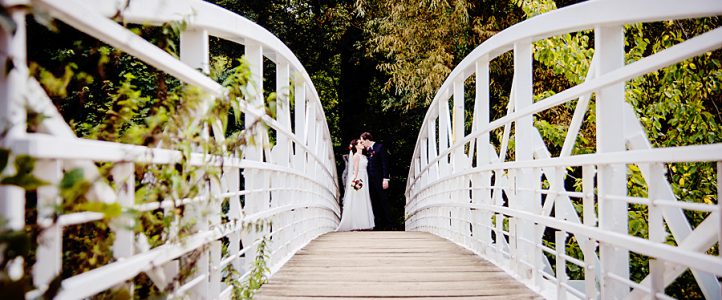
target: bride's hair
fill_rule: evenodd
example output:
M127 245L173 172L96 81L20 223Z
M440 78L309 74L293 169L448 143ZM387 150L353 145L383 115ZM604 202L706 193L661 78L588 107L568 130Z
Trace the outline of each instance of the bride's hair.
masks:
M356 145L361 142L360 141L359 139L353 139L350 144L350 148L351 154L355 154L357 152ZM366 155L366 151L367 151L364 147L361 154Z

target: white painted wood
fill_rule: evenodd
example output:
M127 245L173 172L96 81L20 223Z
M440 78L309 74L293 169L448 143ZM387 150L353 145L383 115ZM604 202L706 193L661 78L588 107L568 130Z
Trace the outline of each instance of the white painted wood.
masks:
M625 150L624 132L624 122L620 118L624 101L624 84L621 82L601 89L597 94L596 121L597 153L618 152ZM628 230L628 222L627 203L618 201L611 201L607 196L618 195L626 195L627 165L615 164L600 167L598 171L599 217L599 227L606 230L626 234ZM629 278L629 251L607 244L600 244L600 259L602 263L602 286L601 297L606 298L621 298L628 293L629 288L617 281L608 279L610 273L625 279ZM595 31L595 48L599 58L598 76L601 76L624 65L624 30L622 26L613 26L605 27L599 26Z
M45 288L55 276L59 275L62 269L62 227L52 221L57 207L63 200L59 197L57 185L60 182L62 174L61 163L58 161L48 161L44 160L36 163L34 174L39 179L46 181L49 185L38 188L37 193L37 223L42 230L36 252L37 261L33 268L33 279L36 285Z
M181 155L176 151L78 139L64 122L38 84L33 79L11 84L19 96L13 101L1 103L25 108L25 97L29 107L51 116L40 126L42 134L27 134L20 126L17 135L5 140L14 153L31 155L45 162L54 162L56 173L46 172L50 165L39 164L38 170L55 182L68 170L81 166L93 179L99 175L95 162L114 163L113 174L115 190L101 181L94 183L89 199L123 205L124 215L112 221L111 229L115 232L114 253L117 259L109 264L64 280L58 299L86 298L124 282L144 272L160 284L167 285L182 267L178 262L189 262L182 257L195 250L204 249L196 265L197 271L188 282L182 282L170 295L206 299L229 297L229 289L221 281L223 267L231 263L242 275L249 271L241 265L254 259L252 250L260 237L273 235L274 243L295 245L270 260L271 264L280 264L311 239L336 227L338 222L336 174L329 134L317 92L300 62L280 40L256 24L212 4L193 0L132 2L130 6L115 0L101 0L92 2L38 0L31 1L34 8L119 49L207 93L207 101L226 96L224 89L208 77L208 36L217 36L246 46L253 71L250 89L255 97L240 105L247 119L264 125L254 132L256 143L251 151L243 151L246 158L213 156L202 153L191 153L190 165L223 167L221 178L202 185L202 195L193 199L176 199L135 205L135 164L170 164L180 161ZM171 239L166 244L150 249L142 234L135 240L131 228L130 210L146 211L162 209L168 212L178 205L185 206L187 215L193 215L197 222L190 236L180 241ZM92 212L78 212L58 216L56 224L51 221L44 238L53 241L37 250L42 256L34 267L38 290L28 294L41 293L45 285L59 270L60 240L56 239L64 226L103 221L103 214ZM188 29L181 33L180 60L149 43L109 18L119 9L123 9L124 21L153 25L182 20L188 24ZM284 103L275 120L264 114L262 91L263 72L262 65L264 58L277 63L279 80L279 103ZM2 53L11 53L18 61L13 63L19 71L25 70L24 27L12 38L3 32ZM244 234L244 223L278 220L281 215L304 221L262 230L249 240L250 234ZM289 98L291 74L303 113L298 114L294 128L313 128L312 136L292 129ZM16 195L15 208L0 208L2 214L24 216L23 190L11 189L5 195ZM269 141L265 126L275 130L277 141L284 141L275 153L261 146ZM221 141L225 138L218 119L203 134ZM294 194L303 195L303 203L271 203L271 195L274 199ZM222 224L220 200L226 197L230 200L229 223ZM40 190L45 202L56 201L58 192L49 187ZM302 161L302 168L296 169L288 164L294 160L291 145ZM221 257L221 240L226 236L230 245L227 257ZM0 119L6 121L10 110L0 106ZM0 76L0 91L9 84L12 80ZM24 20L25 9L19 9L19 20ZM198 115L207 111L208 105L201 105ZM41 223L47 223L49 217L41 213ZM169 229L170 233L179 231L177 223ZM247 203L248 211L241 207L241 197ZM246 239L243 251L240 244L242 235ZM306 165L312 167L313 173L306 173ZM26 115L13 111L13 117ZM22 260L12 265L22 267ZM299 235L291 233L297 227ZM276 271L280 265L270 265Z
M722 28L716 28L664 50L625 65L623 27L627 24L722 15L722 3L710 1L693 1L688 8L673 2L656 2L652 9L646 1L593 1L565 7L515 25L491 38L471 52L451 73L438 91L429 107L418 137L406 190L406 230L428 231L460 244L493 261L549 298L595 298L636 299L649 296L650 286L654 297L664 298L664 289L689 267L706 298L719 299L722 290L715 276L720 277L722 261L705 253L722 237L717 214L720 206L688 202L675 196L661 166L677 162L718 162L722 160L722 143L664 148L652 148L634 112L624 98L624 82L687 59L722 47ZM527 45L554 35L574 32L580 30L595 30L595 54L584 82L532 104L531 49ZM453 144L446 147L443 139L436 140L436 123L445 124L445 109L450 93L457 95L460 84L470 74L476 76L474 112L471 131L459 139L454 131ZM493 121L485 121L484 109L488 109L488 62L514 49L515 71L507 114ZM577 282L568 281L561 269L554 273L540 250L545 228L553 228L576 238L584 260L564 256L564 247L555 252L557 263L566 262L582 265L584 271L583 289ZM533 125L532 117L542 112L578 99L577 105L559 157L552 157L542 137ZM591 98L595 92L597 152L592 154L571 155ZM627 232L627 202L650 206L650 240L629 236ZM629 164L638 165L651 190L648 198L626 196L626 171ZM476 148L475 168L447 173L436 171L452 155L465 148ZM629 281L629 251L651 257L652 273L639 284ZM693 231L683 216L683 210L713 212ZM463 227L449 225L467 220L464 215L449 212L463 212L465 208L473 209L471 225L475 238L466 240ZM566 189L569 167L581 171L581 192ZM500 143L484 150L488 135L502 131ZM664 244L667 226L678 246ZM514 161L507 161L509 141L514 141ZM572 201L582 204L583 212L578 213ZM494 223L487 223L484 212L494 217ZM486 190L490 192L492 201L484 203ZM541 186L542 173L547 182L548 189ZM471 194L472 200L467 204L463 195ZM533 251L521 250L526 245L532 245ZM493 174L488 183L483 177L487 174ZM487 246L483 241L488 234L491 238ZM511 125L515 126L512 140ZM471 177L471 186L465 181Z
M14 32L0 30L0 46L3 50L0 54L0 67L4 70L0 76L0 123L6 132L4 137L0 142L0 146L5 147L12 146L11 138L24 137L26 130L26 112L24 102L21 97L28 74L26 62L26 44L25 9L21 6L13 6L6 12L16 27ZM7 222L3 227L8 229L17 230L22 229L25 223L24 214L25 199L23 189L14 186L2 185L0 189L0 197L6 201L0 201L0 216ZM15 173L15 167L9 163L2 174L10 175ZM19 4L11 2L7 5Z

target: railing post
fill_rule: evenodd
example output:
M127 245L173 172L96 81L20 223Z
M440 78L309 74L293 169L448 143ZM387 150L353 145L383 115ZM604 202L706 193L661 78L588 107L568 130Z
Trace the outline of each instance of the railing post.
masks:
M566 300L567 289L565 285L567 282L566 264L566 260L564 256L566 253L566 243L567 233L563 231L555 231L555 236L556 264L557 293L556 295L559 300Z
M625 100L624 81L600 89L597 95L596 110L597 153L604 153L625 151L625 145L623 127L623 107ZM609 195L626 196L626 166L622 164L600 166L598 176L599 210L599 227L603 230L613 231L624 235L628 234L628 215L626 203L609 199ZM608 273L613 273L623 278L629 278L629 251L604 243L600 243L600 258L602 266L602 280L601 297L607 299L620 299L628 295L629 287L624 284L609 279ZM598 77L624 66L624 28L620 25L612 26L598 26L595 30L595 50L599 57Z
M465 107L464 90L464 82L463 78L461 78L454 81L453 88L453 102L452 125L452 145L460 142L465 135L465 112L464 105ZM458 147L453 153L454 172L459 172L464 168L463 164L464 147ZM463 75L459 77L465 77Z
M451 163L453 164L451 173L457 173L467 169L467 163L468 159L464 151L465 147L462 145L458 145L465 135L465 115L464 78L463 74L454 81L453 88L452 132L451 141L452 146L458 147L453 150ZM450 210L453 218L456 218L452 222L452 230L458 234L457 240L459 243L466 244L470 233L468 225L460 219L469 220L469 209L461 208L453 208ZM452 195L451 202L469 203L469 192L460 190L450 194ZM458 187L462 185L468 188L468 180L463 177L452 180L449 184Z
M294 94L294 132L297 138L305 145L306 137L305 125L306 123L306 84L302 76L299 75L295 77ZM301 149L301 145L296 145L294 155L294 167L299 171L303 173L306 167L305 150Z
M284 130L291 132L290 95L290 67L288 62L283 58L279 56L276 60L276 119ZM279 131L276 131L276 144L273 149L273 163L285 167L290 167L292 157L290 154L289 137ZM290 203L292 196L288 191L275 191L271 193L272 200L271 207L278 207ZM280 188L289 183L289 176L283 174L279 174L271 179L271 188ZM272 217L272 222L274 226L285 226L286 222L286 213ZM272 243L269 244L271 252L275 251L279 251L278 247L282 244ZM270 265L274 265L278 258L284 258L285 254L272 257L273 262ZM273 238L284 241L283 232L281 232Z
M438 125L439 151L439 155L449 149L451 137L450 134L451 122L450 118L449 101L448 93L442 97L438 103L438 112L439 116ZM450 175L451 171L450 164L447 156L444 156L439 162L439 166L440 176L443 177Z
M595 192L594 179L596 170L594 165L584 165L582 169L583 213L583 225L594 228L597 224L597 217L595 211ZM599 271L596 265L595 256L593 256L596 251L595 241L587 238L589 242L587 243L580 243L580 246L585 244L594 249L582 249L585 254L584 257L585 269L584 267L585 289L589 299L596 299L597 297L599 288L597 275ZM577 236L577 238L586 238L582 236Z
M317 142L317 134L316 130L317 126L316 121L317 112L316 110L317 108L312 105L309 105L306 110L307 115L306 116L305 124L306 128L305 130L306 136L306 146L312 151L316 150ZM315 161L311 161L310 157L304 157L306 167L305 169L305 173L315 177L316 165Z
M113 179L116 187L119 203L123 208L122 215L113 221L113 230L115 234L115 240L113 244L113 254L116 259L130 257L134 254L135 236L133 231L134 221L132 217L128 215L128 210L134 206L135 202L135 176L134 163L118 163L113 167L112 172ZM133 295L133 290L132 283L127 288L130 294Z
M181 32L180 39L180 53L181 61L192 67L201 70L204 74L209 74L209 42L208 33L204 30L190 29ZM191 290L191 296L202 299L210 299L210 289L209 291L212 270L211 261L217 258L212 257L215 253L210 250L214 247L212 242L210 248L202 251L204 252L199 256L196 266L198 271L195 275L202 274L207 274L208 278L194 286ZM205 217L204 209L214 209L213 203L214 199L209 199L207 204L194 204L190 211L194 212L191 215L196 219L196 230L201 232L209 229L209 218ZM214 188L207 187L202 191L210 193L214 192ZM220 214L220 211L210 211L210 215L215 215ZM199 176L203 175L199 173Z
M9 15L15 23L16 27L14 32L0 30L0 67L2 71L0 75L0 132L5 132L5 136L0 136L0 147L6 148L12 138L26 136L26 111L22 96L25 88L28 75L26 59L26 30L25 21L27 1L5 1L1 3L8 11ZM11 185L0 185L0 212L0 216L6 223L6 228L13 230L21 230L25 224L24 210L25 206L24 189ZM6 174L13 174L15 170L13 164L9 163L5 170ZM22 261L16 260L11 267L22 268Z
M441 151L439 147L440 142L437 141L437 128L436 130L437 119L433 119L429 121L427 130L428 136L428 152L429 162L436 158L439 152ZM440 177L439 170L439 166L440 162L439 161L432 163L427 172L428 176L428 182L438 179Z
M503 251L506 241L504 236L503 229L504 215L501 213L494 214L495 240L495 246L496 261L502 261L504 256L503 255ZM503 206L503 199L501 195L501 190L496 190L494 194L494 205L499 207ZM495 172L497 180L495 185L498 185L499 181L498 179L503 171L497 169Z
M262 79L263 81L263 50L261 45L250 41L245 47L245 56L248 61L251 75L247 88L250 93L249 106L253 109L261 109L264 104ZM244 121L244 127L253 137L253 143L246 145L243 159L259 162L263 161L263 149L262 144L263 138L260 126L254 127L259 118L246 113ZM244 248L251 247L245 252L244 269L249 271L257 253L256 248L253 244L259 237L252 225L250 228L244 230L244 234L242 238ZM256 190L263 188L263 173L255 169L244 169L243 173L246 190ZM262 210L263 206L262 202L264 195L258 192L253 192L245 195L245 205L244 209L247 215L253 214Z
M181 61L192 67L197 69L206 74L209 73L210 68L209 63L209 40L207 31L198 29L189 29L182 32L180 36L180 55Z
M276 119L283 128L289 132L291 132L290 106L289 96L290 98L290 67L288 62L282 58L277 58L276 63L276 99L277 97ZM274 148L276 155L275 163L285 167L290 166L289 145L289 137L277 131L277 136L276 138L277 144Z
M228 255L236 258L232 260L231 264L235 270L242 274L246 270L242 269L241 259L236 257L240 251L241 241L241 230L233 232L229 236ZM229 210L228 214L229 222L237 224L243 222L243 213L240 196L236 195L229 198ZM237 168L231 167L233 168L228 168L223 172L230 192L237 192L241 190L240 185L240 170Z
M489 99L489 66L488 57L483 57L475 62L475 97L473 118L472 131L478 131L488 126L490 106ZM490 254L488 247L491 245L491 213L486 210L475 211L475 223L480 226L474 226L474 234L482 245L481 253ZM492 205L491 191L490 187L491 183L491 171L484 172L475 174L473 187L477 189L473 191L474 198L474 202L479 204ZM491 153L490 136L488 132L479 136L476 140L476 167L480 167L491 163Z
M119 204L125 209L131 208L135 203L135 184L134 167L133 163L120 163L115 165L112 171L113 178L117 191ZM127 216L120 216L116 223L116 228L114 231L116 236L113 246L113 253L116 258L121 258L133 256L134 237L133 230L133 220Z
M532 73L532 46L530 40L514 43L514 81L515 85L514 92L514 110L519 111L533 104ZM510 201L510 208L532 212L536 201L533 191L534 185L534 171L530 168L517 169L516 186L516 201ZM529 161L533 159L533 143L532 134L534 130L532 115L521 118L515 122L515 161ZM534 227L532 222L520 219L518 229L519 237L530 241L534 241ZM533 259L532 253L536 250L528 243L519 243L522 255L518 257L530 263ZM520 265L522 269L519 275L528 280L529 271L527 267Z
M649 217L649 221L648 228L650 241L661 244L665 242L667 235L664 223L663 212L663 207L658 206L657 202L665 201L663 197L663 190L660 182L650 181L648 184L648 195L650 203L648 207ZM664 293L665 284L664 283L664 277L665 261L653 257L649 259L650 277L650 299L657 299L656 293L660 292ZM664 174L665 172L661 164L650 164L649 166L651 173L657 173Z
M36 286L43 289L62 271L62 228L54 219L57 207L62 203L62 199L59 197L57 185L60 181L62 177L62 170L60 161L54 160L42 160L37 162L34 172L37 178L48 182L47 186L39 187L37 191L37 224L42 231L38 238L38 247L36 251L36 262L33 268L33 279Z
M25 21L27 1L1 1L3 5L14 22L16 26L14 33L0 29L0 76L0 132L5 131L5 136L0 136L0 147L4 148L9 146L8 141L16 137L23 137L26 133L26 112L22 94L25 90L25 83L28 77L26 58L26 30ZM0 185L0 219L7 223L0 229L21 230L25 227L25 192L22 188L11 185ZM7 268L10 274L23 274L24 261L21 256L8 263ZM14 166L10 162L5 169L6 175L16 172ZM11 152L10 158L14 157Z

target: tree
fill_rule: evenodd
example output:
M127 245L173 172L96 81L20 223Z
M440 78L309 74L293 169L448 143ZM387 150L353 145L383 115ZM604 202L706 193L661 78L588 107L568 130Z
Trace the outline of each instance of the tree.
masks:
M429 104L438 89L454 67L458 63L477 46L497 32L518 22L522 16L520 10L510 2L487 1L475 2L463 0L445 1L430 0L424 1L365 1L359 0L357 4L359 12L366 16L369 20L364 28L369 36L367 43L367 54L381 56L378 68L390 77L385 83L384 92L400 95L399 100L383 102L384 108L399 108L408 109Z

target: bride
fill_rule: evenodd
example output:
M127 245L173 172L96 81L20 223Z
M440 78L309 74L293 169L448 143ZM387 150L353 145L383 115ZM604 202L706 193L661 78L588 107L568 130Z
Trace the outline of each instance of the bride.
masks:
M337 231L344 231L372 229L375 225L373 212L370 199L368 183L367 165L368 161L365 155L365 149L362 143L355 139L351 143L351 152L349 155L349 160L352 165L352 169L345 184L345 192L343 203L344 207L340 223L338 227Z

